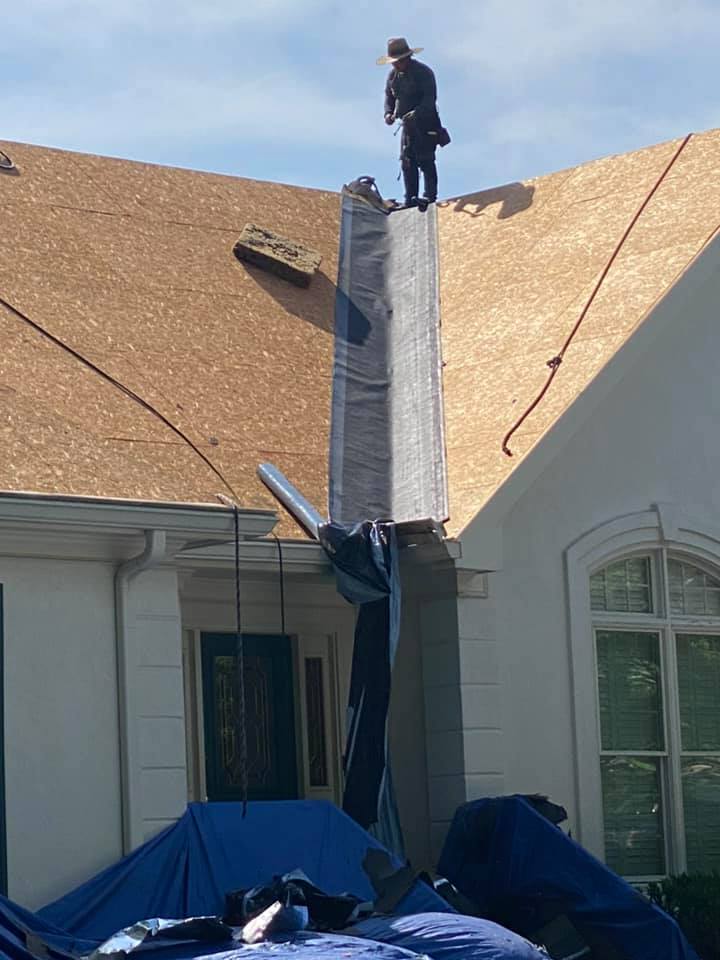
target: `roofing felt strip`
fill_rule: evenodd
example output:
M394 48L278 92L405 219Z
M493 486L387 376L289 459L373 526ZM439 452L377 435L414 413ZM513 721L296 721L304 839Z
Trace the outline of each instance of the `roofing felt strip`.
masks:
M447 518L447 494L441 382L436 215L434 205L425 212L413 209L386 214L361 201L343 196L340 253L335 316L335 347L329 469L329 507L331 519L342 524L381 518L402 522L428 517L441 522Z

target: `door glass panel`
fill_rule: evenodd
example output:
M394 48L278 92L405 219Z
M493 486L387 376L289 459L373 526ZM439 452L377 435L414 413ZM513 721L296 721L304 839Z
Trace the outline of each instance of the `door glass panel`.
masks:
M659 637L657 633L599 630L596 635L602 749L606 751L660 751L664 749Z
M297 779L291 649L288 637L249 636L244 638L244 676L248 795L252 799L282 799L297 797ZM239 677L235 635L203 635L203 680L207 793L210 800L240 799L243 792L243 767L240 746Z
M601 769L605 835L605 851L607 864L620 875L631 877L653 876L665 874L665 854L660 767L659 758L619 756L601 758Z
M319 657L306 657L305 662L305 678L309 765L309 782L311 787L326 787L328 782L326 719L323 667L323 660Z

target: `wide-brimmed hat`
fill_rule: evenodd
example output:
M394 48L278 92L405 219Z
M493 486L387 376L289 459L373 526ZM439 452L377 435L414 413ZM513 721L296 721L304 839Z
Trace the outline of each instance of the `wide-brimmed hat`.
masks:
M399 61L422 51L425 48L410 48L405 38L392 38L388 40L387 49L387 55L381 57L377 59L377 65L383 65Z

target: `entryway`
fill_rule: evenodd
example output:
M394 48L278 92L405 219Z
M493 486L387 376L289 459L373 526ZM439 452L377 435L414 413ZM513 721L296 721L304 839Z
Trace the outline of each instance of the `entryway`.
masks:
M243 635L245 670L245 714L248 754L248 797L253 800L293 799L299 797L296 738L296 709L293 676L293 654L290 637L278 635ZM242 798L242 773L238 740L236 702L238 695L238 667L236 638L234 634L204 633L201 638L206 787L208 800L236 800Z

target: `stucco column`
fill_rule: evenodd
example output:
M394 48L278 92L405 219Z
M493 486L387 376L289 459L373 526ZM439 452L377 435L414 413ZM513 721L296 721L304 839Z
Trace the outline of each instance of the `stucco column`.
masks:
M131 581L128 587L125 612L128 650L128 672L131 679L128 701L129 719L131 731L128 762L131 766L129 781L133 792L129 828L130 846L135 847L172 822L183 813L187 802L187 786L181 622L176 570L162 567L141 573Z
M432 855L436 862L453 815L458 806L469 800L502 793L504 789L504 756L501 705L501 693L493 603L489 595L487 575L473 571L457 570L451 566L433 579L435 590L421 604L420 616L427 747L428 785Z

